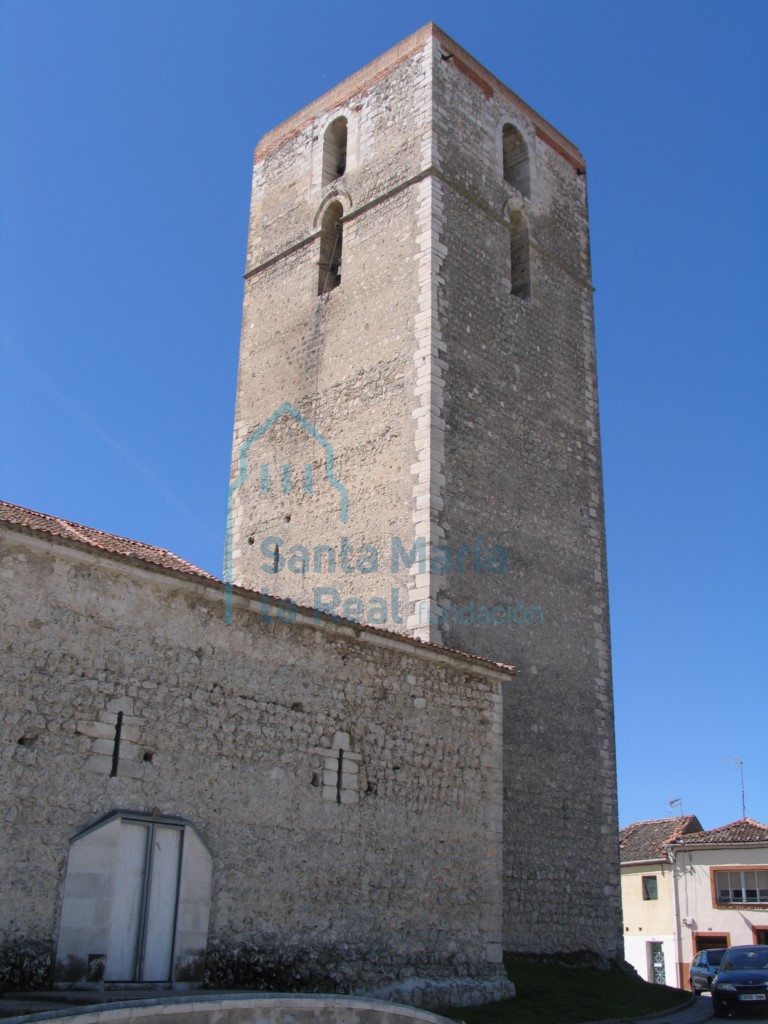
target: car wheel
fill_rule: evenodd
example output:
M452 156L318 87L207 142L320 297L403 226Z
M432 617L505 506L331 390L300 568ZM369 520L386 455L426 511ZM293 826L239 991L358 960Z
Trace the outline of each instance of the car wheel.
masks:
M715 1018L724 1018L728 1017L728 1010L718 1002L713 999L713 1010Z

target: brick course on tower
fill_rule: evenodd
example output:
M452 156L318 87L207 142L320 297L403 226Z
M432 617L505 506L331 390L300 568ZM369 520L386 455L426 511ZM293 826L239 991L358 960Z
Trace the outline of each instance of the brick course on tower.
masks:
M615 763L603 510L585 166L575 147L433 24L428 25L264 136L255 152L226 557L227 581L519 667L518 683L504 694L504 894L499 906L505 949L544 952L587 948L607 957L621 954Z

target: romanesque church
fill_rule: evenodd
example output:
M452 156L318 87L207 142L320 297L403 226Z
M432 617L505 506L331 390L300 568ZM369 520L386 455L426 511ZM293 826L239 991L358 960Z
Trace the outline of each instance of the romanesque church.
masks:
M604 959L622 955L615 770L604 528L585 166L575 146L433 24L429 24L265 135L255 152L228 515L222 526L223 577L220 581L166 551L16 506L0 503L2 673L0 786L0 969L13 985L229 985L406 996L415 978L432 1005L509 996L501 953L589 950Z

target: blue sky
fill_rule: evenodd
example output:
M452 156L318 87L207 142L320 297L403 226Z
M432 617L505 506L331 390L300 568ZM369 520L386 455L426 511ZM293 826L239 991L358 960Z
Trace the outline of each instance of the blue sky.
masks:
M766 748L766 321L767 3L664 2L404 3L339 7L303 2L268 4L247 0L0 0L0 492L6 500L165 547L216 573L221 572L252 154L264 132L430 19L437 23L581 148L588 163L610 573L621 823L668 815L673 796L711 828L741 816L737 758L744 761L747 814L768 823Z

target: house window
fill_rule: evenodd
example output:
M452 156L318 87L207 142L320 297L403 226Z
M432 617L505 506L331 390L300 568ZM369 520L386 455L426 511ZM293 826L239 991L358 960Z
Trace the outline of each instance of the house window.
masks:
M324 137L323 150L322 185L326 185L345 174L347 154L347 120L343 116L333 121L326 130Z
M334 201L327 207L322 219L320 237L320 249L318 287L318 295L329 292L339 286L341 282L342 245L343 237L343 227L342 223L343 209L340 202Z
M643 900L658 900L658 881L655 875L649 876L642 876L642 888Z
M717 904L768 904L768 868L756 868L754 869L733 869L714 872L715 880L714 885Z
M510 254L511 294L525 298L530 297L531 291L530 256L530 250L528 229L523 214L519 211L514 211L510 219Z
M520 131L514 125L506 124L502 132L503 168L504 180L526 197L530 197L530 169L528 151L525 141Z

